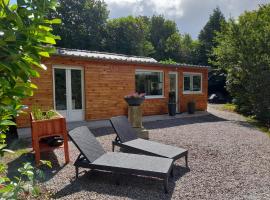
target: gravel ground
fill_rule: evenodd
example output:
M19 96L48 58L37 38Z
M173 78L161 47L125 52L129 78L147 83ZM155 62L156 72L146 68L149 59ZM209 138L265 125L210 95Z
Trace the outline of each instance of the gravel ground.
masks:
M72 163L76 158L78 151L71 142L70 149L71 164L63 165L63 157L61 149L54 152L55 154L44 155L43 159L54 159L53 166L53 170L46 171L47 176L47 180L43 183L49 191L53 193L53 198L66 199L181 199L265 199L270 199L270 138L265 134L252 127L245 122L243 118L236 114L218 110L211 106L208 109L211 115L197 118L189 118L146 123L144 126L150 130L150 139L167 144L185 148L189 150L189 161L190 171L184 167L184 159L177 160L176 164L175 176L169 182L169 194L164 194L161 180L142 177L127 176L123 176L119 186L115 184L112 174L108 173L93 172L86 170L81 170L80 178L74 182L75 171ZM111 151L111 142L115 136L111 128L92 130L107 151Z

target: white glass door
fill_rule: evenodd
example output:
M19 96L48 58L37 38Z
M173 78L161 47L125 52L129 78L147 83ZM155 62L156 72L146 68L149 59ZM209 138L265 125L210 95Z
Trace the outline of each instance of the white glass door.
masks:
M79 68L69 68L55 67L53 72L54 74L54 106L56 110L64 116L67 120L68 121L79 121L84 120L84 115L83 86L83 70Z
M175 92L176 100L176 111L179 112L178 106L179 108L178 95L178 76L177 78L178 73L176 72L169 72L169 91L172 92L172 91Z

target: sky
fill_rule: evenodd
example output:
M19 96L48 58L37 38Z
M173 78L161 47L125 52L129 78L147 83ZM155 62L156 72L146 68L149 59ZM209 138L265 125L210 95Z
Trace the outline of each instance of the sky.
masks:
M133 16L141 15L152 16L153 14L158 15L160 14L163 15L167 18L173 20L177 23L178 28L181 33L188 33L195 39L198 35L200 31L208 21L209 16L212 12L214 8L219 7L226 18L227 19L231 17L236 18L242 13L246 10L250 11L258 8L259 4L270 3L270 0L104 0L107 4L110 11L109 17L112 18L122 17L130 15L135 15ZM11 0L11 2L15 2L15 0Z
M208 21L210 15L217 6L219 7L226 18L227 19L231 17L236 18L247 9L249 11L258 8L258 5L261 4L270 3L270 0L104 0L107 4L110 11L110 18L114 18L121 17L129 15L144 15L149 16L162 14L167 18L173 20L177 23L178 28L181 33L188 33L195 39L198 35L200 31Z

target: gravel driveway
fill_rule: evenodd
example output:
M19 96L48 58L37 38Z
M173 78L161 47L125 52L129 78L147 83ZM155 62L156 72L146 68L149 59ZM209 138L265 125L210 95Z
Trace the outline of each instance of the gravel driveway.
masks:
M190 171L184 167L184 159L180 159L176 164L175 176L169 182L169 194L164 194L161 181L143 177L123 176L119 186L115 184L113 177L110 173L91 172L81 170L81 174L79 179L74 182L75 171L72 163L76 158L78 152L71 142L70 147L71 164L63 165L63 159L62 151L55 151L55 154L46 155L43 159L55 159L53 171L47 171L47 179L44 183L47 189L53 193L53 198L66 199L251 199L270 199L270 138L265 134L248 125L239 115L223 111L219 111L210 106L209 111L212 115L196 118L189 118L146 123L145 127L150 129L150 139L172 145L185 148L189 150L189 161ZM106 150L111 152L111 142L115 136L111 128L97 129L93 131Z

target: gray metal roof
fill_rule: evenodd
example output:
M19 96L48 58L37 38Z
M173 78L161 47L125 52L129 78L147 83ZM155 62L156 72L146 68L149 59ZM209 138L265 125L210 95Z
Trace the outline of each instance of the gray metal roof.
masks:
M111 60L133 62L152 63L158 63L156 62L158 61L153 58L148 57L132 56L127 55L110 53L104 52L90 51L73 49L59 48L58 47L56 54L58 55L69 56L80 57L96 59L107 60Z
M142 64L150 66L172 67L182 67L203 68L210 68L209 66L205 66L188 64L183 63L171 64L164 64L160 63L156 60L153 58L149 57L145 57L128 55L119 54L103 52L92 51L73 49L61 48L57 48L55 55L69 57L75 57L87 59L98 60L104 60L116 62L122 62L135 63Z

